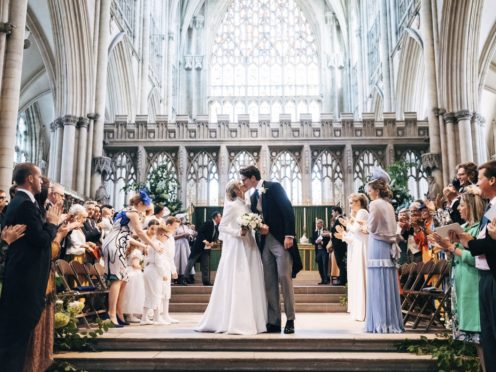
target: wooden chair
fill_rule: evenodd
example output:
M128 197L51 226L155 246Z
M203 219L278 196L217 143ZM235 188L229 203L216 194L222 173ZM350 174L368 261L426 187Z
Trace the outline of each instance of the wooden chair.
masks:
M403 322L405 326L411 315L416 314L417 313L413 313L415 306L418 306L418 301L419 299L418 294L422 289L426 287L432 277L432 273L434 269L435 265L432 259L422 264L421 268L417 272L415 279L412 284L410 289L404 291L405 298L402 307L402 312L404 315ZM417 270L420 265L420 262L417 267Z

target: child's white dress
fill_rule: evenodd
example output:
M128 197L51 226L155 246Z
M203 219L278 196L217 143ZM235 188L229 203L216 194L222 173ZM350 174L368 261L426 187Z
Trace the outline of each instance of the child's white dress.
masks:
M144 276L141 267L137 268L132 267L132 263L133 259L143 260L143 253L138 249L134 249L131 253L128 259L129 265L126 269L128 277L128 281L125 289L123 303L123 314L142 314L145 298L145 289Z
M168 257L166 252L158 253L154 248L149 248L147 257L145 261L144 277L145 287L145 296L144 307L151 309L158 310L160 307L164 298L164 279L163 281L164 274L170 280L171 271ZM164 248L164 244L157 240L154 240L155 243Z

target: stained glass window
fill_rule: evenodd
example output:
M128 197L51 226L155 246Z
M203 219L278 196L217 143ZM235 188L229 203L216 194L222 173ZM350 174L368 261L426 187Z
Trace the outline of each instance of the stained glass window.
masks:
M369 150L365 150L360 153L358 152L355 153L356 162L355 160L354 175L354 191L357 192L360 186L365 185L368 181L373 167L380 165L377 155L373 152Z
M272 165L271 172L271 180L281 183L293 205L301 204L302 188L302 177L300 168L297 161L292 153L288 151L283 151L275 156L275 159Z
M110 199L116 209L120 209L127 205L130 197L129 191L125 190L125 186L133 184L137 181L136 170L133 160L129 154L125 152L119 152L121 153L111 154L112 162L112 171L110 178L111 183L109 189Z
M187 181L187 192L188 206L192 203L195 205L209 205L216 206L219 202L219 177L217 165L212 154L203 151L196 154L190 154L191 161L188 172Z
M408 188L411 195L416 199L423 199L428 190L428 184L426 174L422 166L421 158L421 154L417 152L410 150L406 150L402 155L401 159L405 161L409 165L408 172Z
M178 185L177 171L174 160L171 154L165 152L161 152L154 155L150 163L149 169L147 173L150 177L151 172L156 169L160 166L164 167L167 174L171 177L174 182ZM171 197L175 197L177 195L170 195Z
M294 0L233 0L227 10L216 35L210 61L211 65L210 73L209 106L211 121L216 121L219 114L229 114L231 121L235 121L238 114L250 114L251 121L258 121L258 114L271 114L272 121L278 121L280 112L291 114L294 121L299 114L311 112L316 119L320 112L320 83L317 45L312 30L303 13Z
M321 153L315 152L314 156L317 155L313 162L312 173L312 201L314 205L343 205L344 200L343 191L344 193L343 174L339 158L341 154L340 150L334 153L328 150L321 151Z
M253 155L246 151L242 151L236 154L234 158L231 162L229 170L229 180L239 179L240 177L239 170L247 166L252 165L256 165L256 161Z

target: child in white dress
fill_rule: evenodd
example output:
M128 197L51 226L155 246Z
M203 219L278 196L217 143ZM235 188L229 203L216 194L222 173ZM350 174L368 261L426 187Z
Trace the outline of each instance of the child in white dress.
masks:
M123 312L126 316L128 322L135 323L141 322L136 315L141 314L144 305L145 297L145 291L144 276L142 270L141 263L144 257L142 251L134 244L130 244L130 248L128 249L127 256L129 265L126 269L128 277L128 281L126 286L126 290L124 294L123 305Z
M177 269L175 265L175 243L174 234L180 224L180 220L172 216L167 218L164 229L167 236L165 239L163 235L159 236L159 232L163 231L160 227L157 231L157 238L165 247L165 252L167 256L169 265L171 278L176 279L178 278ZM180 322L169 315L169 304L171 296L171 280L163 282L164 297L163 298L161 310L161 318L168 323L177 323Z

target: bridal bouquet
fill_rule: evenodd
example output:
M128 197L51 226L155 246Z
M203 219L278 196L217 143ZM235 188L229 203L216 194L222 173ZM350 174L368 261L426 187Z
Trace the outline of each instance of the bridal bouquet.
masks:
M257 230L262 224L262 219L260 215L253 213L246 213L244 214L238 218L238 222L239 222L243 231L242 236L246 235L246 232L250 229Z

